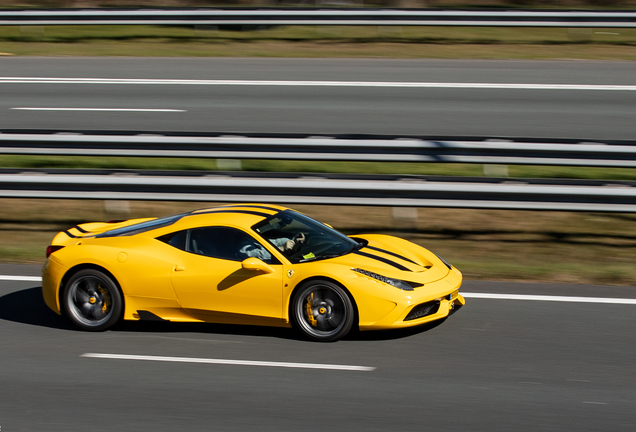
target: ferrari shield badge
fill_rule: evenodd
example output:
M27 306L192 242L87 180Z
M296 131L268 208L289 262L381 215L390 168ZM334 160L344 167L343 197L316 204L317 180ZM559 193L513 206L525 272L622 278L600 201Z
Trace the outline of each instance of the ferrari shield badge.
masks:
M291 279L295 272L295 270L291 269L287 271L287 277Z

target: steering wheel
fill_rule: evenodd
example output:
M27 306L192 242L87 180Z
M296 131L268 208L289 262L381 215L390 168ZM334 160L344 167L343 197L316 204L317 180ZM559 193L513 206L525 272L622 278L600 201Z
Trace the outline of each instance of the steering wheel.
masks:
M290 252L292 253L296 253L300 249L300 245L304 243L305 244L307 243L309 236L308 234L305 234L301 232L297 232L291 239L294 243L294 247L292 248ZM297 240L300 238L304 236L304 239L302 243Z
M304 235L305 239L305 242L308 237L308 234L305 234L301 232L297 232L292 238L293 241L296 242L298 238Z

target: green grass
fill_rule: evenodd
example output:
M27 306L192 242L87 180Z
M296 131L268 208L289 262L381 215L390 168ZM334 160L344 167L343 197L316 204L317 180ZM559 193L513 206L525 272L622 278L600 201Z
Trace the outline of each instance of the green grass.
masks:
M492 167L478 164L407 163L341 162L260 160L243 160L240 164L243 171L285 172L386 174L439 175L466 176L495 176L487 170ZM54 156L24 156L2 155L0 159L0 166L7 168L72 168L129 169L184 170L205 170L210 171L225 170L215 159L173 158L72 157ZM495 173L507 169L509 178L553 178L627 180L636 180L636 169L599 168L591 167L566 167L512 165L495 168Z

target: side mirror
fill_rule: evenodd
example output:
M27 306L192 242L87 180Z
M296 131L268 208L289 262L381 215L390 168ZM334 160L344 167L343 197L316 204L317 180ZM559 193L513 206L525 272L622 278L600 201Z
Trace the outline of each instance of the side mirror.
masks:
M267 274L275 272L271 267L261 260L257 258L251 257L253 258L248 258L242 261L242 268L247 270L254 271L260 271Z

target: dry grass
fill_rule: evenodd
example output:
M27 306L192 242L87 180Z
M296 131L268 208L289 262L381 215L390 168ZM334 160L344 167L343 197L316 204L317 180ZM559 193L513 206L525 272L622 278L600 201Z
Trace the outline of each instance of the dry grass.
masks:
M289 42L285 41L267 41L211 43L192 42L188 43L164 43L160 41L137 43L103 41L101 42L78 43L6 42L0 42L0 52L4 55L39 56L147 56L170 57L268 57L291 58L405 58L410 59L425 58L448 59L462 58L467 59L569 59L592 60L636 60L636 49L632 46L610 45L567 45L559 46L524 44L502 44L492 45L470 44L440 45L442 44L382 43L363 44L343 42L339 43L312 41Z
M374 26L348 27L324 26L284 26L260 30L238 31L199 29L194 27L146 26L0 26L0 53L8 55L98 56L223 57L311 57L396 58L543 59L634 60L636 56L636 29L505 28L491 27L389 27Z

